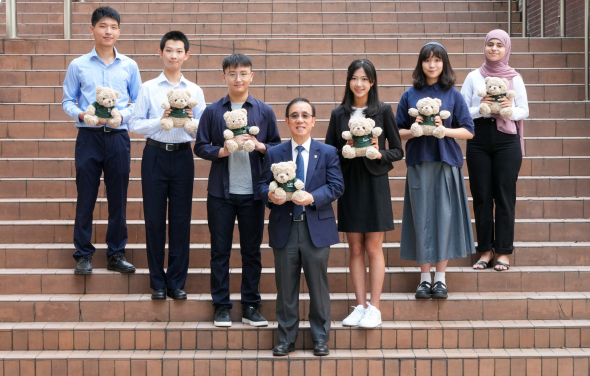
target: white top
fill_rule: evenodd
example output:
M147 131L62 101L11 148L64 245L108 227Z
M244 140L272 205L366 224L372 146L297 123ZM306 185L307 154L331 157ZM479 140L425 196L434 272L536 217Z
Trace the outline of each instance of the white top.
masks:
M350 119L363 118L365 118L366 117L363 111L367 109L367 106L366 106L362 108L357 108L353 106L352 108L354 111L351 115Z
M471 116L474 120L483 116L479 112L479 107L482 97L477 96L477 91L481 89L485 89L485 79L478 69L469 73L461 89L461 94L468 105ZM514 107L513 116L509 119L515 121L527 119L529 115L528 99L525 86L521 76L517 76L513 78L513 86L517 96L513 99ZM491 113L490 115L484 117L491 117Z
M302 155L304 163L304 181L307 186L307 180L306 178L308 166L309 154L310 147L311 141L311 136L308 140L301 145L305 148L302 152ZM297 159L298 151L295 147L299 146L292 138L291 140L292 152L293 159L292 160L296 163Z
M228 159L229 177L229 194L237 194L246 195L253 194L253 190L252 177L249 153L244 150L239 150L229 155ZM242 108L244 103L237 103L231 102L231 109L234 111Z
M160 106L167 101L167 92L172 89L178 89L189 90L192 98L197 100L198 104L193 110L193 119L197 121L199 120L206 106L203 91L198 85L189 81L182 76L179 84L175 86L169 82L163 72L156 78L148 81L142 84L139 90L133 114L129 123L129 131L138 134L144 134L145 139L149 138L156 141L167 143L176 143L193 142L196 133L189 133L183 128L174 128L168 131L164 131L161 127L160 120L165 110Z

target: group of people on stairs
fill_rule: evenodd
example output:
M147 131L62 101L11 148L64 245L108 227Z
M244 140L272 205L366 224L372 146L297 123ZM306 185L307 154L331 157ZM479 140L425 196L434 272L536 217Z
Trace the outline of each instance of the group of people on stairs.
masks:
M269 325L260 312L261 244L263 240L265 208L270 208L268 225L269 245L273 249L277 290L276 311L279 344L272 350L275 356L289 355L298 336L300 276L303 269L310 295L309 316L315 356L327 355L331 317L328 272L330 246L340 242L338 232L344 232L348 244L350 273L357 304L342 325L373 328L381 324L380 301L386 265L382 246L385 232L394 230L389 173L404 154L401 140L407 140L405 157L407 168L399 258L416 262L422 269L416 299L446 299L448 294L445 272L448 261L479 252L480 258L473 269L488 269L499 254L493 270L507 270L514 245L516 185L524 151L522 122L528 117L527 93L522 78L508 63L511 50L510 37L502 30L492 30L483 41L484 65L468 74L460 92L454 87L457 80L444 45L429 41L419 50L412 86L400 97L395 116L391 105L379 100L376 67L367 59L355 59L348 68L343 101L331 114L324 143L310 137L316 121L315 105L305 98L295 98L285 108L285 123L292 137L282 144L274 110L267 104L253 97L248 88L254 78L252 59L242 54L232 54L223 59L221 78L229 94L206 107L202 88L183 77L182 66L190 57L190 42L182 32L170 31L161 38L158 52L164 68L159 76L142 84L137 63L113 47L120 33L120 14L110 7L99 7L92 13L90 31L95 39L95 49L70 63L63 86L63 110L76 121L77 133L75 156L77 200L74 234L76 274L91 274L95 248L92 243L93 213L103 172L108 204L107 269L123 273L135 273L135 266L124 258L127 241L126 207L131 158L129 132L145 135L141 174L147 255L153 299L186 299L185 286L189 263L194 167L194 155L211 162L208 184L207 219L211 240L211 289L215 326L231 327L229 266L235 222L237 217L242 263L241 299L242 322L255 326ZM375 158L344 158L342 148L355 142L341 137L351 119L370 118L383 132L369 142L378 151ZM169 117L172 110L161 108L170 89L185 89L199 103L185 114L200 123L196 133L183 128L162 129L161 120ZM92 127L83 122L87 106L95 101L95 91L100 85L119 91L116 106L123 118L117 129L102 122ZM254 151L229 152L224 134L226 112L246 108L248 125L260 128L258 135L241 135L255 144ZM272 163L296 161L296 177L304 183L303 195L288 202L270 190ZM410 127L426 122L423 116L411 116L408 111L427 96L441 100L440 111L450 111L450 117L432 116L438 135L415 136ZM488 77L506 78L517 96L513 99L477 95ZM475 247L463 170L463 153L456 139L467 139L466 157L478 243ZM480 115L480 103L514 109L512 116ZM165 267L166 224L168 220L168 259ZM337 200L337 221L331 204ZM432 281L431 265L437 269Z

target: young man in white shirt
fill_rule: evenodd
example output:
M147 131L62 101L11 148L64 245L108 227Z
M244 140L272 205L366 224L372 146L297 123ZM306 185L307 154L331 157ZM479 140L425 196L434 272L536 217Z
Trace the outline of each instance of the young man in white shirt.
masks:
M172 31L165 34L161 40L159 53L164 65L164 71L156 78L146 82L140 88L135 109L130 124L130 132L143 134L146 140L141 167L143 203L146 231L146 242L148 262L150 273L150 285L153 290L152 299L164 299L168 296L174 299L186 299L186 293L183 291L187 276L189 259L191 218L194 177L194 162L191 144L197 131L190 133L184 128L162 129L160 121L170 116L172 109L164 110L160 105L168 101L167 94L171 89L188 90L192 99L199 101L196 107L184 111L196 123L205 109L205 101L202 89L197 85L189 81L182 75L181 68L190 55L188 38L180 31ZM169 244L168 269L164 271L167 208L169 223Z

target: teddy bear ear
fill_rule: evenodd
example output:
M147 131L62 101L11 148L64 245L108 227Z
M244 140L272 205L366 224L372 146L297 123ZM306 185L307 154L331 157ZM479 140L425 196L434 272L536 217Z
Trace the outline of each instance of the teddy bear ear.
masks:
M227 111L223 116L225 121L228 121L228 119L231 115L231 111Z
M247 115L247 110L243 108L238 111L241 111L246 117Z
M95 89L95 93L98 95L103 89L103 87L99 86Z
M189 98L191 97L190 91L188 90L184 90L184 91Z
M367 118L366 119L368 124L373 127L375 126L375 121L373 119Z
M278 164L274 163L271 165L271 172L273 172L274 174L275 170L275 169L277 165Z
M509 86L509 82L506 78L502 78L502 80L506 86L507 87Z
M297 166L295 162L293 161L289 161L286 163L288 163L290 167L296 170L297 168Z
M442 103L440 99L437 98L435 99L434 100L439 107L443 104Z
M115 95L118 100L120 94L119 93L118 91L114 90Z
M484 81L485 81L486 85L488 83L491 78L492 77L486 77Z

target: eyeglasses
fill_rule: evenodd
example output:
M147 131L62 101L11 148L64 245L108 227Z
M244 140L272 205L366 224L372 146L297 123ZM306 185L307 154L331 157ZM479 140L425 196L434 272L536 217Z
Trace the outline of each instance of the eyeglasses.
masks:
M231 73L227 73L226 76L227 77L232 80L235 80L238 76L238 74L234 72L229 72ZM250 73L243 72L239 74L240 79L244 80L248 78L250 75Z
M288 117L292 120L296 120L300 117L305 121L310 119L312 116L312 115L306 112L305 112L301 114L295 113L291 113Z

